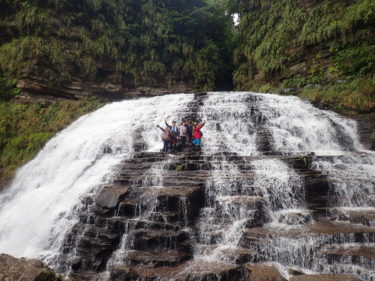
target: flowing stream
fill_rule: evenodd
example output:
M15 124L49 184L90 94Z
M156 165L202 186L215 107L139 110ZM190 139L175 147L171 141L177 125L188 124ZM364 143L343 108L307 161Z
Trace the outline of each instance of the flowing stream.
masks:
M375 280L374 257L360 256L354 265L351 256L340 255L339 261L333 264L329 257L343 251L352 251L361 246L374 249L375 219L364 225L347 226L343 230L342 221L349 222L356 215L375 211L375 154L364 149L360 143L355 122L330 111L322 111L296 97L241 92L209 93L198 108L193 108L195 98L193 94L181 94L119 102L107 105L95 112L82 117L52 139L34 159L20 169L9 187L0 194L0 252L20 257L41 258L54 267L66 235L79 220L80 201L84 197L95 196L104 184L112 183L116 172L114 167L133 157L137 143L142 141L144 151L159 152L161 148L159 124L164 127L164 120L182 119L194 111L199 119L208 122L204 128L202 156L211 166L204 190L205 205L200 210L194 225L188 226L188 214L184 214L182 225L186 231L191 231L194 261L230 264L238 263L238 255L247 256L247 262L256 261L253 253L257 252L257 260L274 264L289 278L288 268L295 268L304 272L325 273L354 273L362 280ZM312 191L308 189L307 175L286 162L287 157L299 157L305 161L307 156L311 159L308 172L329 183L328 191L310 202L306 199ZM132 247L132 230L127 224L119 245L108 260L106 270L110 271L114 265L123 263ZM144 176L144 180L137 190L162 187L168 161L161 166L154 165ZM151 220L158 202L143 202L136 220ZM242 247L247 237L262 237L268 237L270 242L265 244L252 244L246 249ZM360 226L363 231L360 241L355 233ZM140 132L137 138L133 137L136 131ZM181 204L187 204L182 197ZM315 199L321 200L317 206Z

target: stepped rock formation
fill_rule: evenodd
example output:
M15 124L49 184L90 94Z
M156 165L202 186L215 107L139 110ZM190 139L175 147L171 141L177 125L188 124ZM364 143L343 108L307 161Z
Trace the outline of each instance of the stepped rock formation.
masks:
M246 280L257 281L276 280L373 281L375 277L375 156L373 152L365 150L359 142L356 123L332 112L319 110L297 98L245 93L214 93L191 95L174 95L114 103L80 119L52 140L36 158L20 170L9 189L0 195L0 250L16 256L39 257L59 272L69 272L76 280L109 280L113 281L136 280ZM204 129L204 146L201 152L186 150L175 154L160 154L160 132L155 126L171 119L191 118L208 121Z

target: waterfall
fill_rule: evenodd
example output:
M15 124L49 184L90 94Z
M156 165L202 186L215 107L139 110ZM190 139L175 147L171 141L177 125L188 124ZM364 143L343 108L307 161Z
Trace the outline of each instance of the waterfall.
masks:
M19 257L24 256L35 258L48 256L56 254L63 240L66 233L77 221L78 214L75 212L82 196L86 196L90 193L97 193L100 186L111 181L112 167L124 160L130 158L133 152L133 132L141 125L144 129L143 138L150 150L156 150L161 149L160 138L160 131L155 125L165 126L163 120L174 118L179 110L184 109L192 99L194 95L174 95L114 103L106 106L93 113L82 117L51 140L37 156L19 171L8 189L0 195L0 251Z
M52 139L35 158L19 170L11 185L0 196L0 251L19 257L41 258L55 268L69 273L75 261L81 259L83 255L78 242L66 250L67 237L77 228L81 229L77 242L93 228L105 237L108 248L100 261L86 261L76 267L105 273L98 280L106 280L120 266L140 267L156 280L199 280L209 267L215 272L224 269L235 270L235 266L250 262L273 263L288 277L291 268L307 273L335 273L356 274L362 281L375 279L374 260L369 253L375 248L375 153L363 149L358 136L356 122L330 111L323 111L296 97L242 92L213 92L206 95L180 94L113 103L79 119ZM164 126L164 120L180 120L187 117L205 121L202 151L163 155L159 153L162 146L160 138L161 132L155 125ZM112 209L95 211L95 201L98 194L108 186L130 189L125 198L121 197ZM173 276L157 268L171 265ZM83 213L94 221L80 219Z

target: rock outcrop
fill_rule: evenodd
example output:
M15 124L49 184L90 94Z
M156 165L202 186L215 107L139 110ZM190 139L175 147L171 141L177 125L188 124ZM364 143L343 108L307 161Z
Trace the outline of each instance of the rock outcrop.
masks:
M69 277L58 274L54 272L43 263L41 261L23 258L17 259L11 256L4 254L0 254L0 281L73 281L73 279Z

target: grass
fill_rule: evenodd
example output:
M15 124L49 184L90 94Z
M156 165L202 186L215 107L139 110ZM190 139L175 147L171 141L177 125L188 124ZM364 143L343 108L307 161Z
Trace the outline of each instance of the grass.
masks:
M96 99L90 99L84 99L80 101L61 101L49 104L43 104L35 102L28 104L23 104L13 101L0 101L0 181L11 178L14 174L17 168L18 168L33 158L38 152L55 134L69 125L79 117L93 111L103 105Z

